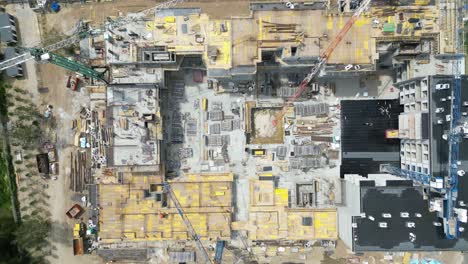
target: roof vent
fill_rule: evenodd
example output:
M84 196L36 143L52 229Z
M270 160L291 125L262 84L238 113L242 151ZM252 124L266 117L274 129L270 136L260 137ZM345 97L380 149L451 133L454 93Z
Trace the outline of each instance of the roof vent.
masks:
M403 218L409 218L409 213L407 212L400 212L400 217Z

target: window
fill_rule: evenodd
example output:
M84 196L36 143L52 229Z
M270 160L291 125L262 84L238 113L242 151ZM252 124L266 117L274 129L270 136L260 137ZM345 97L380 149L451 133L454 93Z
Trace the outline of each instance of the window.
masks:
M312 222L312 217L302 217L302 225L305 226L312 226L313 220Z
M428 102L422 102L422 110L428 110Z

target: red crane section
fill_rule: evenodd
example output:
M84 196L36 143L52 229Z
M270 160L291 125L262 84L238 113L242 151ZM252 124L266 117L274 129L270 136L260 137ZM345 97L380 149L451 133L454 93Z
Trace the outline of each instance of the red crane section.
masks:
M327 61L335 49L340 43L347 34L359 17L370 4L371 0L366 0L361 3L360 8L357 8L355 12L351 18L347 22L330 44L327 49L323 52L319 58L318 62L313 66L310 72L304 79L300 84L293 96L288 99L285 103L282 109L278 114L275 120L273 120L273 125L276 126L278 122L278 120L282 119L287 110L288 106L297 100L306 89L309 83L315 78Z

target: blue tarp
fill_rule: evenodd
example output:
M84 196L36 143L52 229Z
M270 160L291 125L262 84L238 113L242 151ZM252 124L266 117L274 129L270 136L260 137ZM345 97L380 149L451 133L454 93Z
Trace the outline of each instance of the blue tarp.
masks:
M60 11L60 7L59 3L55 1L55 2L52 3L51 8L54 12L58 12Z

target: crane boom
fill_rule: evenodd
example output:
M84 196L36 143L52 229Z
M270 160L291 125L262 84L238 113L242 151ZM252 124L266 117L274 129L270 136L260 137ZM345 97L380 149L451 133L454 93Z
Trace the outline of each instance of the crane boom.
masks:
M282 118L286 112L289 105L297 100L306 89L308 84L315 78L322 68L327 62L329 58L335 49L340 43L360 16L370 4L371 0L364 0L361 4L356 10L352 16L347 22L330 44L326 50L322 53L317 62L312 68L308 75L305 77L296 90L293 96L288 99L279 113L274 123L276 126L277 121Z
M43 54L64 48L74 44L85 38L89 36L97 33L101 33L105 31L106 26L114 27L119 27L129 22L130 18L124 17L120 17L106 24L103 24L96 29L91 29L83 27L83 23L79 23L77 32L68 38L42 48L38 47L32 48L22 48L26 53L21 54L16 57L0 62L0 70L6 69L25 62L32 59L40 60L40 56ZM157 11L165 8L169 8L174 6L185 1L186 0L170 0L155 6L138 12L136 16L145 16Z
M199 250L202 254L207 264L208 263L212 263L205 248L204 248L199 236L197 234L193 227L193 226L190 221L184 213L182 209L181 205L171 187L168 182L164 184L164 189L165 189L170 198L173 202L186 227L192 238L196 243L197 246Z
M18 56L1 62L0 65L0 70L3 70L14 66L25 62L35 58L29 53L24 53Z

